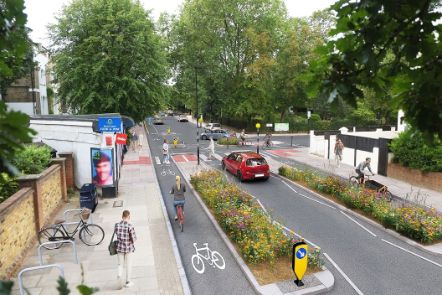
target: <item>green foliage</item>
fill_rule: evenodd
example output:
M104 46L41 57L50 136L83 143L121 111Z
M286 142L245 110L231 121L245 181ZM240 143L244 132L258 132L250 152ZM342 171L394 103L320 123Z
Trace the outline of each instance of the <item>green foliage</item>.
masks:
M341 97L355 107L358 98L364 95L364 87L372 90L381 98L385 98L388 89L395 101L390 102L404 109L407 121L433 139L434 132L442 138L442 110L441 97L442 89L440 64L442 53L440 38L442 31L441 16L441 2L437 0L412 0L394 1L372 0L359 1L339 0L331 7L337 14L337 23L329 42L317 52L322 56L312 63L312 74L309 78L311 89L310 94L323 96L327 101L334 101Z
M4 102L0 100L0 172L16 173L17 171L11 163L11 159L13 159L16 152L22 149L24 143L27 143L31 141L32 137L36 132L28 127L29 123L29 119L28 116L20 112L12 111L8 111Z
M431 171L436 172L442 172L442 142L439 138L435 137L431 144L428 144L422 133L417 130L411 128L401 133L400 133L398 137L391 142L390 147L394 155L394 161L399 163L403 166L421 170L427 172Z
M24 149L16 153L13 163L22 174L38 174L48 167L51 159L51 150L46 146L27 145Z
M12 293L13 281L0 281L0 295L8 295Z
M229 137L227 138L222 138L217 141L218 144L223 145L237 145L238 143L238 138L234 137Z
M51 37L55 51L54 57L55 65L54 70L60 85L59 94L61 99L73 112L83 114L92 113L117 112L131 117L137 122L142 121L146 116L159 110L164 98L164 85L166 80L165 57L160 39L155 32L149 13L144 10L140 2L128 0L74 0L70 5L64 8L57 24L51 26Z
M19 188L18 184L13 177L9 176L7 173L4 172L0 173L0 204L19 190Z
M385 226L403 234L408 237L423 243L430 243L442 240L442 217L434 210L425 209L416 205L405 204L400 207L393 205L382 198L377 198L375 191L364 188L357 188L343 183L340 179L333 177L322 177L310 171L304 171L282 165L279 169L279 174L307 186L316 191L332 196L345 204L348 208L360 210L364 212L378 221Z
M2 1L0 8L0 93L5 93L7 86L15 80L23 75L27 67L31 62L30 58L32 51L26 27L27 17L24 11L24 0L10 0L6 1Z
M79 289L80 294L85 295L91 295L99 291L99 289L97 288L92 288L87 286L83 284L79 285L77 287L78 291Z

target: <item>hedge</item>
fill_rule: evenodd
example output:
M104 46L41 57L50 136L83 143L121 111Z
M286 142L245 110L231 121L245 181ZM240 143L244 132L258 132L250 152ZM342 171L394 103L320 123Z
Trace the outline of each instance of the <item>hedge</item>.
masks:
M51 159L51 151L49 147L46 146L28 145L25 148L17 152L12 162L15 167L23 174L39 174L49 166Z

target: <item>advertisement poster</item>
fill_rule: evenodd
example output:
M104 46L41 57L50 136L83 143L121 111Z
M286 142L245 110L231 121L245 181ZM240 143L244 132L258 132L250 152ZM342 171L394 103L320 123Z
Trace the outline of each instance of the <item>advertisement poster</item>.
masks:
M289 123L275 123L274 128L275 131L289 131Z
M114 169L114 164L113 149L109 148L110 149L91 148L91 167L92 183L99 187L112 186L114 185L113 173Z

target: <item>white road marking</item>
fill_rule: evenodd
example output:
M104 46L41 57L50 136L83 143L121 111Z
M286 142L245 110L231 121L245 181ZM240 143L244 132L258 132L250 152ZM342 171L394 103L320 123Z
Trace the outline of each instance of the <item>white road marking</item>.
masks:
M342 211L340 211L342 214L358 225L369 233L374 237L378 236L364 226L354 219Z
M215 153L214 157L218 160L221 161L222 161L222 159L223 157Z
M207 155L206 157L204 154L200 154L200 158L204 161L208 161Z
M272 222L280 226L285 229L285 230L298 237L299 238L303 239L305 241L309 244L313 246L313 247L320 248L319 246L303 237L287 227L276 221L274 221Z
M155 156L155 160L157 165L161 165L161 162L158 156Z
M341 274L345 279L353 288L359 295L363 295L363 294L359 289L350 279L342 270L330 257L327 253L323 253L323 254Z
M261 207L265 212L266 214L267 212L267 211L265 207L263 205L260 200L256 198L257 201Z
M182 156L186 162L189 162L188 158L184 155L182 155ZM201 156L201 155L200 154L200 156Z
M417 257L422 259L435 265L442 268L442 264L440 264L424 257L408 250L404 248L394 244L386 240L382 239L382 241L393 246L402 250Z
M286 186L299 195L303 197L318 203L328 207L335 210L336 208L330 205L315 199L307 196L303 194L299 193L295 190L287 183L285 181L281 180L281 182L285 184Z

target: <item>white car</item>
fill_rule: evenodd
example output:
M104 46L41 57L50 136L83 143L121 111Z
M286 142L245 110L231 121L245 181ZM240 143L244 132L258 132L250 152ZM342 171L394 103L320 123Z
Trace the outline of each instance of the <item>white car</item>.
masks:
M205 128L208 129L213 130L217 130L221 129L221 124L219 123L208 123Z

